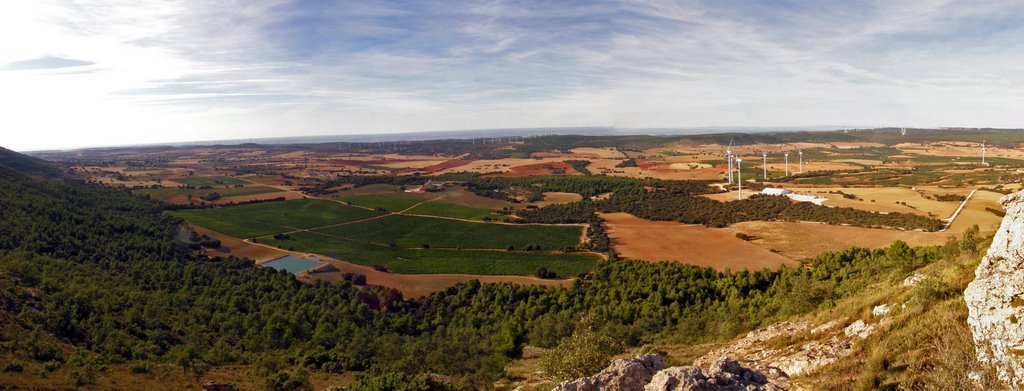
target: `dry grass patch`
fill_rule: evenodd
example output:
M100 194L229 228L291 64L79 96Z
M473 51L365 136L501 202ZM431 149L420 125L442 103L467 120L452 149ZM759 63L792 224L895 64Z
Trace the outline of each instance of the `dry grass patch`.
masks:
M766 249L776 250L780 254L793 259L804 259L813 257L825 251L838 251L854 246L868 248L881 248L889 246L896 240L902 240L913 246L939 245L945 242L946 238L954 234L950 232L932 232L906 231L831 225L818 223L765 221L749 221L731 225L727 230L746 234L757 238L749 242Z
M569 151L577 157L587 157L607 159L624 159L625 155L614 147L602 148L583 147L579 148L574 148Z
M845 207L877 212L890 212L911 213L926 216L931 215L937 218L948 218L960 204L955 202L940 201L926 198L921 192L904 187L855 188L831 187L786 187L791 191L804 194L811 194L828 198L824 205L828 206ZM829 192L840 192L858 197L855 199L848 199L839 194ZM941 194L954 193L953 190Z
M719 270L730 269L736 271L744 269L752 270L775 269L782 265L797 266L797 262L737 238L734 232L728 229L709 228L699 225L686 225L675 222L653 221L638 218L626 213L609 213L600 215L605 221L608 233L612 240L616 252L625 258L653 261L672 261L700 266L709 266Z

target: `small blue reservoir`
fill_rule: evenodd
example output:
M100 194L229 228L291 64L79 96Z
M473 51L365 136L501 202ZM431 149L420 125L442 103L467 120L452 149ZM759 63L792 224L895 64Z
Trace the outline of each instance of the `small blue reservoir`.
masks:
M294 255L288 255L260 264L264 267L270 267L279 270L284 270L293 273L297 273L316 268L322 265L322 263L317 261Z

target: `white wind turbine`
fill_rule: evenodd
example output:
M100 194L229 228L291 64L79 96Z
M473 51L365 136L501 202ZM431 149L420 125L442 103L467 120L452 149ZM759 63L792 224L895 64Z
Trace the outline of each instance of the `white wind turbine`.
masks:
M728 174L727 177L728 184L732 184L733 180L733 168L732 164L733 160L733 157L731 149L732 143L732 138L726 151L727 157Z
M982 165L986 165L986 143L987 142L983 141L981 151L981 161Z
M788 159L789 153L786 153L784 154L785 158L785 175L788 176L789 176L789 172Z
M802 173L802 158L803 154L802 150L800 151L799 152L799 173Z
M742 201L742 191L741 170L741 165L742 159L737 158L736 160L737 166L737 175L738 195L738 199Z
M765 152L762 153L763 157L763 163L764 179L766 180L768 179L767 174L767 153Z

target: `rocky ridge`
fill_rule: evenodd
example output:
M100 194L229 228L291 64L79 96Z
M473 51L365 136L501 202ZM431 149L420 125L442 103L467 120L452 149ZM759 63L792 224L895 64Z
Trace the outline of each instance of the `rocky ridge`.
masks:
M773 391L785 389L760 371L747 367L732 359L721 357L705 370L696 366L690 366L666 368L659 355L648 354L632 358L613 361L610 366L593 376L570 382L562 382L554 391L580 391L615 390L672 391L725 390ZM783 378L783 374L775 374Z
M975 280L970 283L963 294L969 311L968 324L972 332L979 361L993 366L1000 380L1018 388L1024 388L1024 301L1024 191L1003 196L1000 200L1006 213L987 253L975 271Z
M873 308L871 321L857 320L844 327L840 321L832 321L815 327L809 322L781 322L753 331L736 341L711 351L694 361L693 365L667 368L659 355L646 355L614 361L597 375L559 384L554 391L628 391L743 390L783 390L804 388L790 382L790 377L813 373L853 353L855 343L887 327L892 321L890 315L895 306L883 304ZM782 338L797 338L797 342L776 345L771 342Z

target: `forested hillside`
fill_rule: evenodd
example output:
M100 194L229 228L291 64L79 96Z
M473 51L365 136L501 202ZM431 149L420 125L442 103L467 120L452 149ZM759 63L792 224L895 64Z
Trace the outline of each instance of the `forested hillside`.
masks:
M369 383L395 380L426 381L419 373L442 375L445 381L459 387L483 387L502 377L505 363L518 356L525 345L554 348L552 355L565 354L580 319L590 319L586 327L621 343L601 355L656 341L711 341L729 338L759 325L826 306L862 290L868 283L889 274L896 279L942 256L939 248L912 249L899 242L887 250L856 249L819 255L807 267L733 273L672 263L607 262L569 289L469 282L418 300L393 300L397 292L355 287L347 282L302 284L291 275L254 267L249 260L205 258L176 242L181 221L163 213L159 204L116 189L31 178L4 166L0 169L0 277L17 287L3 292L4 316L12 320L0 326L0 358L14 370L32 365L46 370L14 378L24 380L64 370L76 385L87 385L106 375L107 365L127 362L144 367L150 363L175 364L200 379L212 366L245 364L272 389L306 389L308 372L359 372ZM65 353L60 346L74 346L75 353ZM149 376L142 370L133 376Z
M0 147L0 165L29 175L49 177L56 177L61 174L60 169L47 161L18 153L2 147Z

